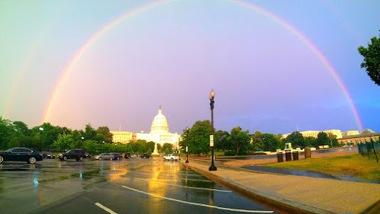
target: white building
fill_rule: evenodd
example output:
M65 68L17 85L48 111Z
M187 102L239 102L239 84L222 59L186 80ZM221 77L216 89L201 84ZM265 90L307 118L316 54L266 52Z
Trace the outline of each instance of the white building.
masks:
M133 134L130 132L124 132L112 131L113 137L113 142L126 143L137 140L146 140L147 142L152 141L159 144L163 145L164 143L168 143L172 144L175 148L179 148L180 134L176 133L170 133L168 123L166 117L162 114L162 110L160 106L158 113L154 118L152 122L151 129L150 133L144 133L144 132ZM122 139L122 142L117 140Z

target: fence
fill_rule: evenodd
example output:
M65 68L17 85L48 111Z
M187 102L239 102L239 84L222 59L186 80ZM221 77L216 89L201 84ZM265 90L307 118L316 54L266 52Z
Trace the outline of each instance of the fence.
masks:
M379 164L379 157L377 156L380 156L380 143L378 142L370 141L372 142L360 143L358 145L358 149L360 154L364 157L368 157L368 159L375 159Z

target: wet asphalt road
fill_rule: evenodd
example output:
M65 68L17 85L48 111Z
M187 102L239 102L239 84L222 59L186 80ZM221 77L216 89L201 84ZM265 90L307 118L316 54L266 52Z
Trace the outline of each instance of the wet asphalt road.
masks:
M238 194L188 169L178 162L166 162L159 158L147 159L133 158L128 160L112 161L98 161L86 160L82 162L71 161L63 162L56 159L46 159L33 165L14 162L0 164L0 213L129 213L250 213L267 211L272 214L273 209L263 206L245 198Z

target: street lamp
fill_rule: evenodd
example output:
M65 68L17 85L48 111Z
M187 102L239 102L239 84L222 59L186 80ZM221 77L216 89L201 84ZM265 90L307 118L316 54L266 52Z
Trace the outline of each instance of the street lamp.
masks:
M211 156L211 166L209 167L209 171L216 171L217 169L217 168L214 164L214 158L215 160L214 153L214 124L213 117L214 101L215 93L213 89L212 90L209 95L210 102L211 118L212 131L210 137Z
M42 151L42 137L43 127L39 127L40 137L40 151Z
M188 156L188 142L189 132L189 128L186 128L186 162L184 163L189 163Z

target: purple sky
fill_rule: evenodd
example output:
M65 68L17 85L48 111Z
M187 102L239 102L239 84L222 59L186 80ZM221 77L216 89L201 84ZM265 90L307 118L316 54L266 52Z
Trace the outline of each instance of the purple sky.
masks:
M89 122L93 127L108 126L111 130L138 131L150 131L151 122L161 105L172 132L179 132L193 125L195 121L210 119L210 113L208 96L211 89L215 89L215 128L228 131L237 125L252 132L288 133L293 131L339 129L343 131L360 129L348 100L337 81L341 81L352 99L364 128L380 131L380 124L376 119L380 118L380 88L374 84L360 66L362 59L357 50L360 45L366 46L371 37L379 36L380 2L374 1L195 1L170 1L148 7L126 18L103 33L92 42L74 64L66 80L62 82L61 76L65 68L89 39L111 22L121 16L153 1L50 1L39 4L34 1L0 1L0 78L1 82L0 101L0 116L13 121L19 120L27 123L30 128L41 124L57 85L63 83L52 106L49 118L51 124L82 130ZM334 68L340 79L334 78L328 68L305 43L290 30L270 16L264 10L286 22L303 35L321 52Z

